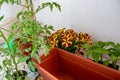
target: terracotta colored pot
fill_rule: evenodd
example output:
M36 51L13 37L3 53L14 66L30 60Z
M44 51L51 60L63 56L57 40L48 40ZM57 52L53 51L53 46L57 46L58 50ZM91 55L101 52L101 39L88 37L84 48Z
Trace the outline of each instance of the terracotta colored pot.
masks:
M42 61L40 64L36 63L36 66L38 70L41 75L42 77L43 75L44 80L120 80L120 72L118 72L118 71L102 65L87 59L81 56L77 56L73 54L71 54L71 53L58 48L55 48L51 50L49 55L47 56L42 55L41 57L41 61Z
M24 53L22 54L27 56L31 53L30 52L26 52L25 49L29 48L33 45L31 44L33 43L29 42L25 44L24 44L20 42L19 45L20 50Z

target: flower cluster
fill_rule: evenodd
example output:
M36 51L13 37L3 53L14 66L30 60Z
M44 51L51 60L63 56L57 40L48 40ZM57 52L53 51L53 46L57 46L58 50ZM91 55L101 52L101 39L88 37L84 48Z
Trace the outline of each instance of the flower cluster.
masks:
M65 28L61 28L63 29L58 30L54 33L48 37L48 43L49 43L51 48L52 48L56 47L61 48L65 50L69 51L73 53L77 53L75 52L80 53L81 53L81 46L86 43L92 44L92 42L91 38L89 34L80 32L81 33L76 33L73 29L69 29L65 30Z

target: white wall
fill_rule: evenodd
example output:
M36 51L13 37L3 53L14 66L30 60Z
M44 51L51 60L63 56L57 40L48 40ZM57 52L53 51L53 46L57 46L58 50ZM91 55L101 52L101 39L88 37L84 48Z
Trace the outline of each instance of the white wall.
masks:
M55 29L60 29L62 27L71 28L78 32L85 32L89 33L92 37L94 41L102 40L105 41L111 41L120 42L120 36L119 32L120 28L120 0L45 0L48 1L56 1L61 4L62 11L60 12L56 9L52 12L47 8L43 10L37 14L37 19L41 22L45 24L49 24L54 25ZM35 5L36 6L40 4L42 2L39 0L34 3ZM13 13L13 9L10 12L9 9L7 14L12 13ZM15 9L14 9L15 12L17 10ZM14 15L10 15L8 16L12 16Z
M20 11L23 9L19 6L15 5L11 6L10 4L3 4L0 10L0 16L4 15L4 19L1 21L0 22L0 27L2 27L6 29L9 29L12 24L16 21L16 18L15 17L19 10ZM0 37L0 44L3 43L3 38ZM7 33L4 29L3 32L5 33L6 37L9 33Z
M119 32L120 28L120 0L55 0L60 3L62 7L62 12L60 13L56 10L55 9L52 13L47 9L41 12L39 12L38 16L38 20L44 22L42 23L46 23L51 24L55 26L55 29L57 29L61 27L73 28L74 29L78 32L80 31L82 32L86 32L90 34L91 34L92 38L96 41L96 40L111 41L120 42L120 36Z

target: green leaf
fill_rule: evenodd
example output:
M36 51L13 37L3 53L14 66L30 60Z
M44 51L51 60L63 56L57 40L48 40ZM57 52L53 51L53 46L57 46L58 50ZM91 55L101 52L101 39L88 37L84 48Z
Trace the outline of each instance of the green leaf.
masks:
M100 59L101 55L98 53L92 53L93 60L94 59L97 63Z
M115 62L117 58L116 56L112 55L111 58L112 62Z
M2 52L3 52L4 48L2 47L0 47L0 52ZM1 56L1 53L0 54Z
M93 46L97 48L103 48L106 44L106 42L100 41L99 41L95 43L94 44Z
M49 44L45 44L44 51L45 56L47 56L49 53Z
M15 24L14 23L11 27L12 30L16 30L17 29L17 25Z
M13 6L14 3L14 0L10 0L10 2Z
M94 49L95 54L96 53L100 53L104 54L109 53L106 49L102 48L96 48L98 49Z
M16 41L14 41L12 48L13 46L12 50L14 54L15 52L17 55L17 51L16 51L18 47L18 42Z
M89 44L84 44L80 47L83 48L85 48L90 49L91 47L91 45Z
M22 80L22 77L21 76L17 76L17 80Z
M110 60L105 60L103 63L103 65L108 66L110 62Z
M18 61L18 63L21 63L26 61L29 57L28 56L25 56L21 57Z
M36 69L33 62L31 61L29 61L28 64L28 68L33 72L35 72L35 68Z
M105 46L114 46L116 44L113 42L110 41L106 42Z
M8 0L5 0L6 3L8 3Z
M40 57L38 53L36 53L35 55L34 53L34 58L37 59L38 62L40 63L41 62Z
M13 78L10 74L6 74L5 77L9 80L13 80Z
M38 49L38 46L36 44L35 47L34 45L31 53L31 57L35 57L34 56L36 53Z
M61 11L61 7L57 2L53 2L53 6L54 4L56 8L58 8L59 11Z
M27 76L25 76L25 80L29 80L31 79Z
M46 30L46 34L50 34L49 35L52 33L48 30Z
M17 18L19 21L19 18L23 13L24 12L20 12L17 14Z
M85 55L88 57L94 52L92 51L94 50L90 49L88 50L87 50Z
M27 48L26 47L25 52L27 52L29 53L31 51L31 47Z
M6 74L11 74L11 69L10 68L6 70ZM7 68L7 67L6 66L6 68Z
M5 17L3 16L1 16L0 19L0 21Z
M51 3L50 8L50 10L53 11L53 5Z
M120 57L120 45L118 44L117 43L114 47L114 52L115 54L114 55L118 57L119 55Z
M3 0L0 0L0 9L1 7L4 2Z
M6 59L4 60L3 61L3 66L11 65L11 62L10 64L11 60L7 59Z
M20 0L16 0L15 1L17 4L22 1Z
M53 26L51 26L51 25L47 27L49 28L48 29L55 31L54 30Z
M41 6L38 6L36 10L36 12L40 11L41 10Z
M2 71L2 66L0 64L0 71Z

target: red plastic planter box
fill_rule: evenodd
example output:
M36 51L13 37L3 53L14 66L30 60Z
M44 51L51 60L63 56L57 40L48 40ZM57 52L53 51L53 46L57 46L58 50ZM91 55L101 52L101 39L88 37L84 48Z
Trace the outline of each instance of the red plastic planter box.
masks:
M58 48L55 48L51 50L49 55L45 57L43 54L41 57L42 62L40 64L36 64L36 66L40 74L43 76L44 80L120 80L120 72L119 72L115 70L102 65L87 59L81 56L77 56L73 54L71 54L71 53Z

